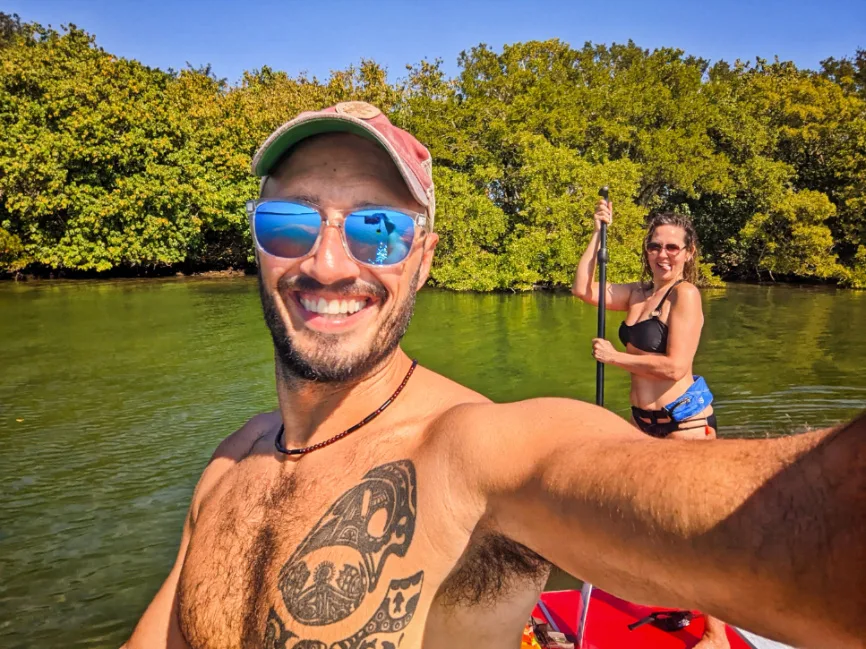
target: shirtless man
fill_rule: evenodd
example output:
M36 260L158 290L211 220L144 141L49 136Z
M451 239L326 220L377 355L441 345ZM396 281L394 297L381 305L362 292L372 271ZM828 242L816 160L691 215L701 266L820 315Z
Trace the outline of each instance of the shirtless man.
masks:
M412 362L398 346L413 312L415 293L427 279L438 238L433 231L434 197L429 153L411 135L395 127L372 105L351 102L300 116L277 130L255 155L254 171L263 178L260 201L250 204L264 314L274 342L279 410L255 417L219 445L195 489L175 565L128 641L129 649L190 648L387 649L514 648L547 575L547 561L632 601L704 610L761 634L806 646L859 647L866 632L864 553L866 542L866 418L838 430L770 440L713 441L700 444L649 438L614 414L583 402L545 398L500 405Z

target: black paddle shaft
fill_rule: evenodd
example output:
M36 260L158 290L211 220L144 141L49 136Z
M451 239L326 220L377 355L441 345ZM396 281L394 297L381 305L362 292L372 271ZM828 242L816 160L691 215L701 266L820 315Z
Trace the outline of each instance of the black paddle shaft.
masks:
M606 328L606 274L608 258L607 241L607 224L602 222L600 230L600 243L597 255L597 261L599 272L598 326L597 333L597 338L605 338ZM604 406L604 363L597 361L596 392L596 405ZM609 202L609 188L605 186L600 189L599 194L605 201Z

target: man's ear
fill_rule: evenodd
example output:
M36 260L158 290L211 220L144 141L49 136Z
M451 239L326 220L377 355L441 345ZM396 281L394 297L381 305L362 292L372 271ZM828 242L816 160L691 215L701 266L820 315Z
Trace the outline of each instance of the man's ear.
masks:
M423 240L423 244L421 265L419 271L419 281L418 286L419 288L425 284L429 276L435 249L439 241L439 237L437 233L433 232L427 234Z

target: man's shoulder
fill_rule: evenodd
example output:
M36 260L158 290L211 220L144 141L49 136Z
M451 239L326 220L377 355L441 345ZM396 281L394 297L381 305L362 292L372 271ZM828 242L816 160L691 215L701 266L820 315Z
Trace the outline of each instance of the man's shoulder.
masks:
M538 415L545 413L557 413L581 411L585 409L595 410L596 406L587 402L576 399L563 397L536 397L510 402L494 402L488 399L481 401L468 401L452 404L439 418L452 424L457 422L477 424L491 418L499 419L503 417L511 417L518 413Z
M506 403L495 403L488 400L480 401L466 401L453 404L438 415L430 428L431 436L442 443L463 448L474 453L481 447L488 447L491 451L501 447L507 447L517 441L532 443L532 437L560 434L564 429L575 428L577 424L591 423L598 417L604 415L605 411L592 404L574 399L551 397L541 397Z
M269 412L256 415L250 419L236 431L225 438L217 447L211 459L211 463L218 459L223 458L233 462L238 462L248 455L256 443L265 436L276 431L281 422L279 410Z
M194 492L191 511L193 522L197 517L197 513L200 505L210 491L230 469L240 462L251 453L256 443L265 436L275 432L280 422L279 410L254 416L236 431L227 437L217 446L201 476Z
M489 494L515 488L538 475L538 470L560 454L606 435L639 433L620 417L593 404L567 398L535 398L509 403L459 403L443 412L429 428L426 447L434 457L444 458L456 490L471 494Z

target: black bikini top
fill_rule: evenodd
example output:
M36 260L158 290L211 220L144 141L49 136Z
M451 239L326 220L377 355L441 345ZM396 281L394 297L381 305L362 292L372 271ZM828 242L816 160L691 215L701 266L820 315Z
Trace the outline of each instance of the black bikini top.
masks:
M684 280L678 280L665 294L657 306L653 311L649 319L637 322L632 325L627 325L624 321L619 328L619 337L624 346L630 344L643 351L658 353L665 353L667 348L668 326L659 319L662 307L673 289Z

